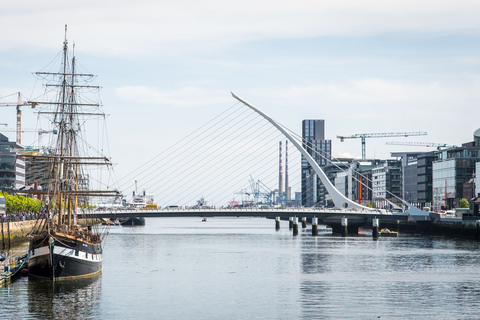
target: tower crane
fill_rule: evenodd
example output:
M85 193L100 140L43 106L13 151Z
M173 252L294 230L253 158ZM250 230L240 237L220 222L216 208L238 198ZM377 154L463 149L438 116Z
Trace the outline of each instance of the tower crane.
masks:
M397 145L412 146L431 147L436 147L438 151L439 150L442 148L448 148L457 147L454 145L450 145L443 143L437 143L417 142L403 142L389 141L391 142L386 142L386 144L391 145Z
M412 136L427 135L427 132L394 132L390 133L372 133L356 134L348 136L341 136L337 135L337 139L338 137L342 143L346 139L350 139L359 138L361 139L362 147L362 160L366 160L366 144L365 142L366 138L371 138L394 137L405 137Z
M10 103L0 103L0 107L16 106L17 115L16 122L16 142L21 145L21 131L22 133L21 126L21 106L30 106L34 109L38 104L34 102L31 102L21 101L21 94L22 93L18 92L18 100L15 104L14 102Z
M36 132L38 133L39 140L44 134L52 133L55 135L59 132L55 129L51 130L35 129L24 129L19 132ZM16 129L0 129L0 132L18 132Z

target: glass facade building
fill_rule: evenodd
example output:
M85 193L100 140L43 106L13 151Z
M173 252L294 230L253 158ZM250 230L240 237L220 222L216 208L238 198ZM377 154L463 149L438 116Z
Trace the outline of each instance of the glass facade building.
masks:
M432 207L433 183L432 179L433 163L437 158L437 156L434 152L430 152L419 155L417 159L417 195L418 207L421 209L425 207Z
M478 162L476 163L475 176L474 182L475 186L475 197L480 197L480 162Z
M337 172L334 182L335 187L346 197L365 206L372 198L372 169L381 161L377 160L363 161L355 161L351 162L344 172Z
M343 194L342 187L337 186L337 178L340 173L344 171L348 170L349 167L353 159L336 159L339 161L333 161L328 164L322 168L330 182ZM333 207L335 206L328 192L325 196L326 202L326 207Z
M403 195L402 180L402 165L401 161L395 160L386 160L384 164L379 165L372 169L372 179L373 191L372 198L375 208L388 208L388 203L385 199L395 203L398 203L397 197L401 199Z
M0 134L0 188L5 189L18 189L25 186L25 162L24 157L20 155L22 147L15 142L9 142L8 138L2 134Z
M476 163L480 161L480 146L475 146L473 142L459 147L444 150L438 153L438 160L433 162L433 172L432 176L433 188L433 210L439 210L444 206L447 208L453 208L458 207L464 194L463 190L464 184L469 182L475 175Z
M406 166L403 167L403 192L404 194L403 198L408 202L414 205L418 206L418 164L416 161L410 163Z
M331 158L331 140L325 140L325 124L324 120L302 120L302 145L320 167L325 167ZM323 207L327 205L326 190L317 175L304 157L302 157L301 167L302 199L302 205L308 207L315 206L319 206Z

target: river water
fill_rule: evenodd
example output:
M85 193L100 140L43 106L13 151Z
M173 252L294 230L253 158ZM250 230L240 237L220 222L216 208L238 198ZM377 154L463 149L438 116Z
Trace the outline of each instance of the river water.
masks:
M112 227L105 243L102 275L87 280L51 283L22 278L0 289L0 319L7 319L449 319L480 319L480 246L478 242L401 234L399 238L386 238L374 240L370 237L350 236L345 238L331 235L325 230L317 237L312 237L310 228L301 230L299 236L294 237L288 227L288 222L283 220L280 231L275 231L274 221L261 218L210 218L205 223L199 218L151 218L146 220L146 226L132 227Z

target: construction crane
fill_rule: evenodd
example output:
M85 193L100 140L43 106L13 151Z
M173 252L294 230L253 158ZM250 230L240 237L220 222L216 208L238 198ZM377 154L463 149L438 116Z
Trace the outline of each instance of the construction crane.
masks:
M344 142L345 139L349 139L360 138L362 143L362 160L366 160L366 144L365 142L366 138L373 138L394 137L405 137L412 136L427 135L427 132L397 132L395 133L374 133L356 134L348 136L336 136L342 141L340 142Z
M16 106L17 115L16 124L16 142L21 145L21 131L22 133L21 126L21 106L30 106L34 109L38 104L34 102L29 102L21 101L21 94L22 93L18 92L18 101L15 103L0 103L0 107Z
M37 132L38 134L39 139L41 139L44 134L52 133L55 135L59 132L55 129L51 130L35 129L25 129L21 130L22 134L24 132ZM2 129L4 128L0 129L0 132L19 132L15 129Z
M403 142L389 141L391 142L386 142L386 144L391 145L397 145L412 146L431 147L436 147L438 151L439 150L442 148L448 148L457 147L454 145L450 145L443 143L437 143L417 142Z

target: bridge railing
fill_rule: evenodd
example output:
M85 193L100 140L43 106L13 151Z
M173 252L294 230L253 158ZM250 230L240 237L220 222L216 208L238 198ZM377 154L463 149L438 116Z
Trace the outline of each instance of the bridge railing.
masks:
M150 209L110 209L90 211L93 213L101 213L99 212L111 213L120 212L127 213L141 212L146 213L150 212L154 213L169 212L167 213L178 212L203 212L207 213L218 212L250 212L275 213L294 213L298 212L299 216L302 213L311 213L320 212L324 213L329 212L339 214L339 213L352 214L384 215L397 214L401 214L401 212L395 211L379 210L381 209L371 210L359 209L319 208L290 207L274 208L260 208L256 207L234 208L221 207L217 208L216 207L206 208L194 208L176 207L174 208Z

